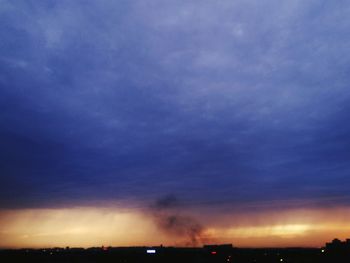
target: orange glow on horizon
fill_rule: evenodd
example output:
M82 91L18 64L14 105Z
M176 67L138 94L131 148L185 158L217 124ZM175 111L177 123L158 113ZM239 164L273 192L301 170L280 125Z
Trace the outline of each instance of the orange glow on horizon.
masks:
M172 236L163 232L155 225L154 220L150 215L142 211L113 208L91 208L48 209L0 210L0 247L20 248L25 247L63 247L67 246L76 247L107 246L150 246L163 244L167 246L174 245L182 246L186 243L186 238L178 236ZM216 219L212 216L201 214L201 222L204 228L202 236L206 243L230 243L239 247L281 247L290 246L319 247L336 237L342 239L350 237L350 227L348 223L350 216L350 208L332 208L326 209L277 211L273 212L260 212L245 214L233 214L217 215Z

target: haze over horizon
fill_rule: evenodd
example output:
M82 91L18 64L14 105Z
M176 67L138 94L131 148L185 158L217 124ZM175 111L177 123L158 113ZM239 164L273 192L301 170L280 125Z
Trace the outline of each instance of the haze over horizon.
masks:
M0 247L93 246L156 245L199 246L205 243L230 243L242 247L321 246L332 238L350 238L350 122L350 51L350 1L257 0L213 1L182 0L58 1L14 1L0 0Z

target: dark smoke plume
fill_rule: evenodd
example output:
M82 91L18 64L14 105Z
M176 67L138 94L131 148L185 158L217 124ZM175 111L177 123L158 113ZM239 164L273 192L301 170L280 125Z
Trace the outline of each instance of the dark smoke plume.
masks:
M158 228L167 234L172 236L183 237L187 240L185 245L190 246L196 246L204 242L203 235L203 231L204 229L200 223L192 217L184 215L180 213L181 208L183 205L175 196L171 195L167 195L155 201L155 202L152 206L153 215Z

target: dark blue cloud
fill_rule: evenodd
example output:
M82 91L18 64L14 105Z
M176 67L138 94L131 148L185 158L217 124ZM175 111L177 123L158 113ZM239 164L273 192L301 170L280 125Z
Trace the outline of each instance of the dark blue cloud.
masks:
M236 205L265 202L290 203L306 200L314 204L326 201L348 204L350 136L348 122L350 93L348 89L350 65L348 27L350 5L345 2L261 1L223 1L216 3L209 1L120 1L113 3L109 1L74 2L0 1L0 134L1 150L0 205L4 207L23 206L47 206L89 204L97 202L148 202L162 195L173 194L190 203Z

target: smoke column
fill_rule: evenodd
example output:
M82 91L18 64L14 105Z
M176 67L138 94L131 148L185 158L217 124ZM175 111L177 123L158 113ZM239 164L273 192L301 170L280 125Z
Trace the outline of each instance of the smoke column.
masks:
M184 215L180 212L181 208L181 204L175 196L171 195L167 195L155 201L155 203L151 206L156 225L161 230L165 233L169 235L179 237L183 237L187 240L185 244L187 246L196 246L204 242L203 233L204 228L199 222L190 216Z

